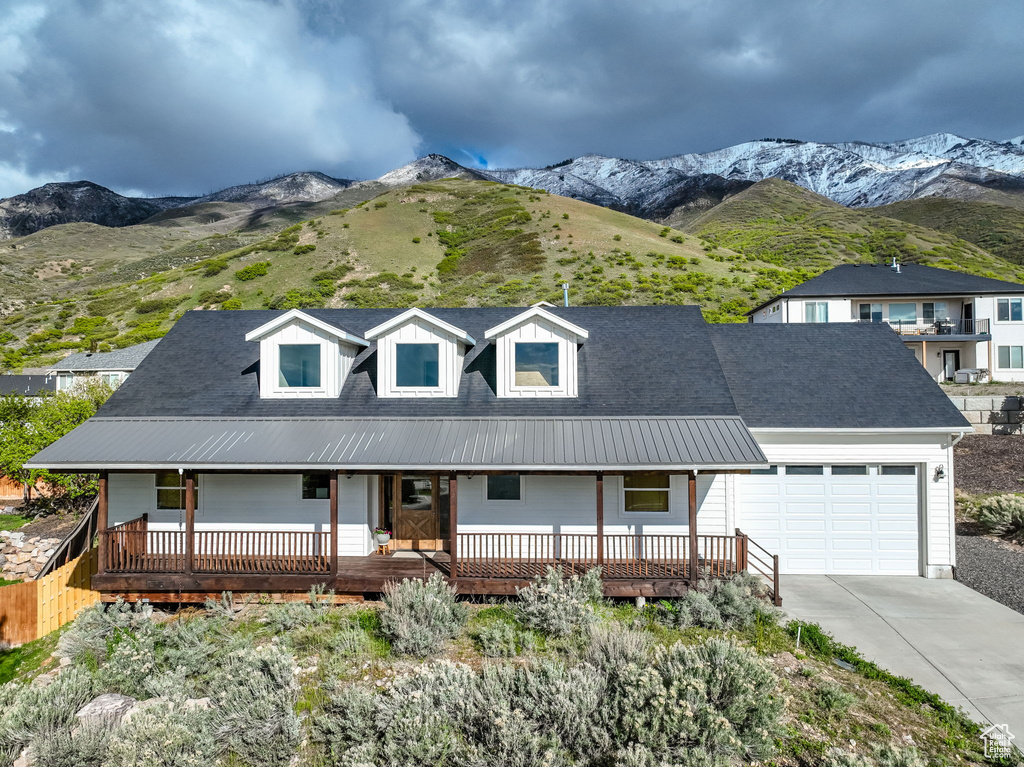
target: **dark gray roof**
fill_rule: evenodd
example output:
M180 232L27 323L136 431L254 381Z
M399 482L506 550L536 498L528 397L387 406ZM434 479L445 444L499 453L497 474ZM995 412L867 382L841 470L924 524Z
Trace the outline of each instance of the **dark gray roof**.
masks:
M91 371L95 370L128 371L134 371L142 361L159 344L160 339L150 341L108 352L82 352L73 354L55 363L52 369L58 371Z
M56 377L44 375L0 375L0 396L9 394L34 395L43 392L53 392L56 388Z
M850 428L859 429L972 428L899 337L887 325L867 323L713 324L710 330L740 414L751 428Z
M739 417L700 418L600 418L312 419L202 419L185 422L177 419L93 419L33 457L33 464L50 468L153 469L187 467L204 469L338 467L352 469L475 470L515 468L521 470L618 469L651 470L749 467L767 463L763 453Z
M834 267L764 303L747 313L752 314L781 297L913 296L938 296L1016 294L1024 294L1024 285L917 264L902 264L899 273L889 265L845 264Z

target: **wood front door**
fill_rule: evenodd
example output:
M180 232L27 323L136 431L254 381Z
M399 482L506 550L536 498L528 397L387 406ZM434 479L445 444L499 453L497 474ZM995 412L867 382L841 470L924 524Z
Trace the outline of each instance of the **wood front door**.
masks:
M394 538L396 547L400 549L413 549L436 550L445 548L448 542L443 539L441 519L442 494L441 481L436 475L419 475L401 474L395 476L394 505L393 515L395 522Z

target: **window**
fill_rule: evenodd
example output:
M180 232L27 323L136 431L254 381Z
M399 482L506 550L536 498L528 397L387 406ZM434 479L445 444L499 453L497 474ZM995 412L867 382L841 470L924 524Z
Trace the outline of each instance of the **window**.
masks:
M396 387L439 387L439 343L397 343L396 348Z
M624 492L624 511L636 513L667 513L669 509L669 497L670 479L667 474L643 476L624 476L623 480Z
M763 469L754 469L750 471L751 475L778 475L778 468L776 465L772 465L767 468Z
M859 318L861 321L882 322L883 316L881 303L861 303L859 306Z
M521 343L515 343L515 386L544 387L557 387L559 383L559 351L557 343Z
M805 304L805 321L809 323L821 323L828 322L828 306L827 302L810 302Z
M833 476L862 476L868 474L868 467L865 465L850 465L846 466L831 466L831 472Z
M68 390L73 387L74 377L73 373L59 373L57 376L57 391L63 391Z
M790 465L785 468L785 473L788 475L795 475L799 476L810 475L823 475L824 471L824 467L820 465Z
M176 471L169 472L156 472L155 479L157 499L156 509L180 510L185 508L185 476ZM194 507L198 509L198 482L194 482Z
M115 388L121 384L123 377L128 377L119 372L109 372L107 373L100 373L99 376L100 380L105 384Z
M767 312L769 315L777 313L780 309L780 304L777 303L770 307Z
M913 476L916 472L915 466L911 465L883 465L881 468L881 475L886 476Z
M301 478L301 497L303 500L314 499L329 499L330 495L330 474L303 474Z
M889 323L897 323L916 324L917 320L916 303L889 303Z
M1002 369L1020 369L1024 368L1024 347L1020 346L997 346L998 358L998 367Z
M925 322L943 321L948 319L948 311L946 302L924 302L922 305L922 315Z
M504 474L502 475L487 475L486 480L486 500L491 501L522 501L521 475L515 474Z
M1022 313L1022 298L1002 298L997 300L997 321L1022 321L1024 318L1024 313Z
M321 368L320 364L321 348L319 344L282 344L278 346L279 360L279 367L278 386L286 388L312 388L321 386Z

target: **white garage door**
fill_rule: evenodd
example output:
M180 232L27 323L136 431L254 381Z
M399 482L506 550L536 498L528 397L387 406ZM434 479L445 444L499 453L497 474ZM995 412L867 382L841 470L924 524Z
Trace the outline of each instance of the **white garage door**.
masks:
M833 573L838 574L919 574L918 480L916 467L911 465L892 466L778 465L765 472L739 476L738 526L757 543L780 556L780 572L795 574Z

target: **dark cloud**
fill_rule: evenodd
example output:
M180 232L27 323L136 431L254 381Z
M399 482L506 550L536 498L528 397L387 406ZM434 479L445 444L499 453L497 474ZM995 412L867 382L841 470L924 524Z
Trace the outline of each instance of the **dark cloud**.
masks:
M0 195L13 193L43 179L73 176L149 193L200 191L296 169L316 168L335 175L374 176L427 151L439 151L468 164L541 165L586 152L644 158L707 150L765 136L834 140L891 140L944 130L974 136L1006 138L1024 133L1024 108L1018 96L1024 62L1018 31L1024 27L1024 4L1011 0L968 5L950 0L867 0L844 4L819 0L569 1L527 0L364 0L339 3L328 0L222 0L217 3L163 0L131 4L57 0L13 0L14 12L0 33Z

